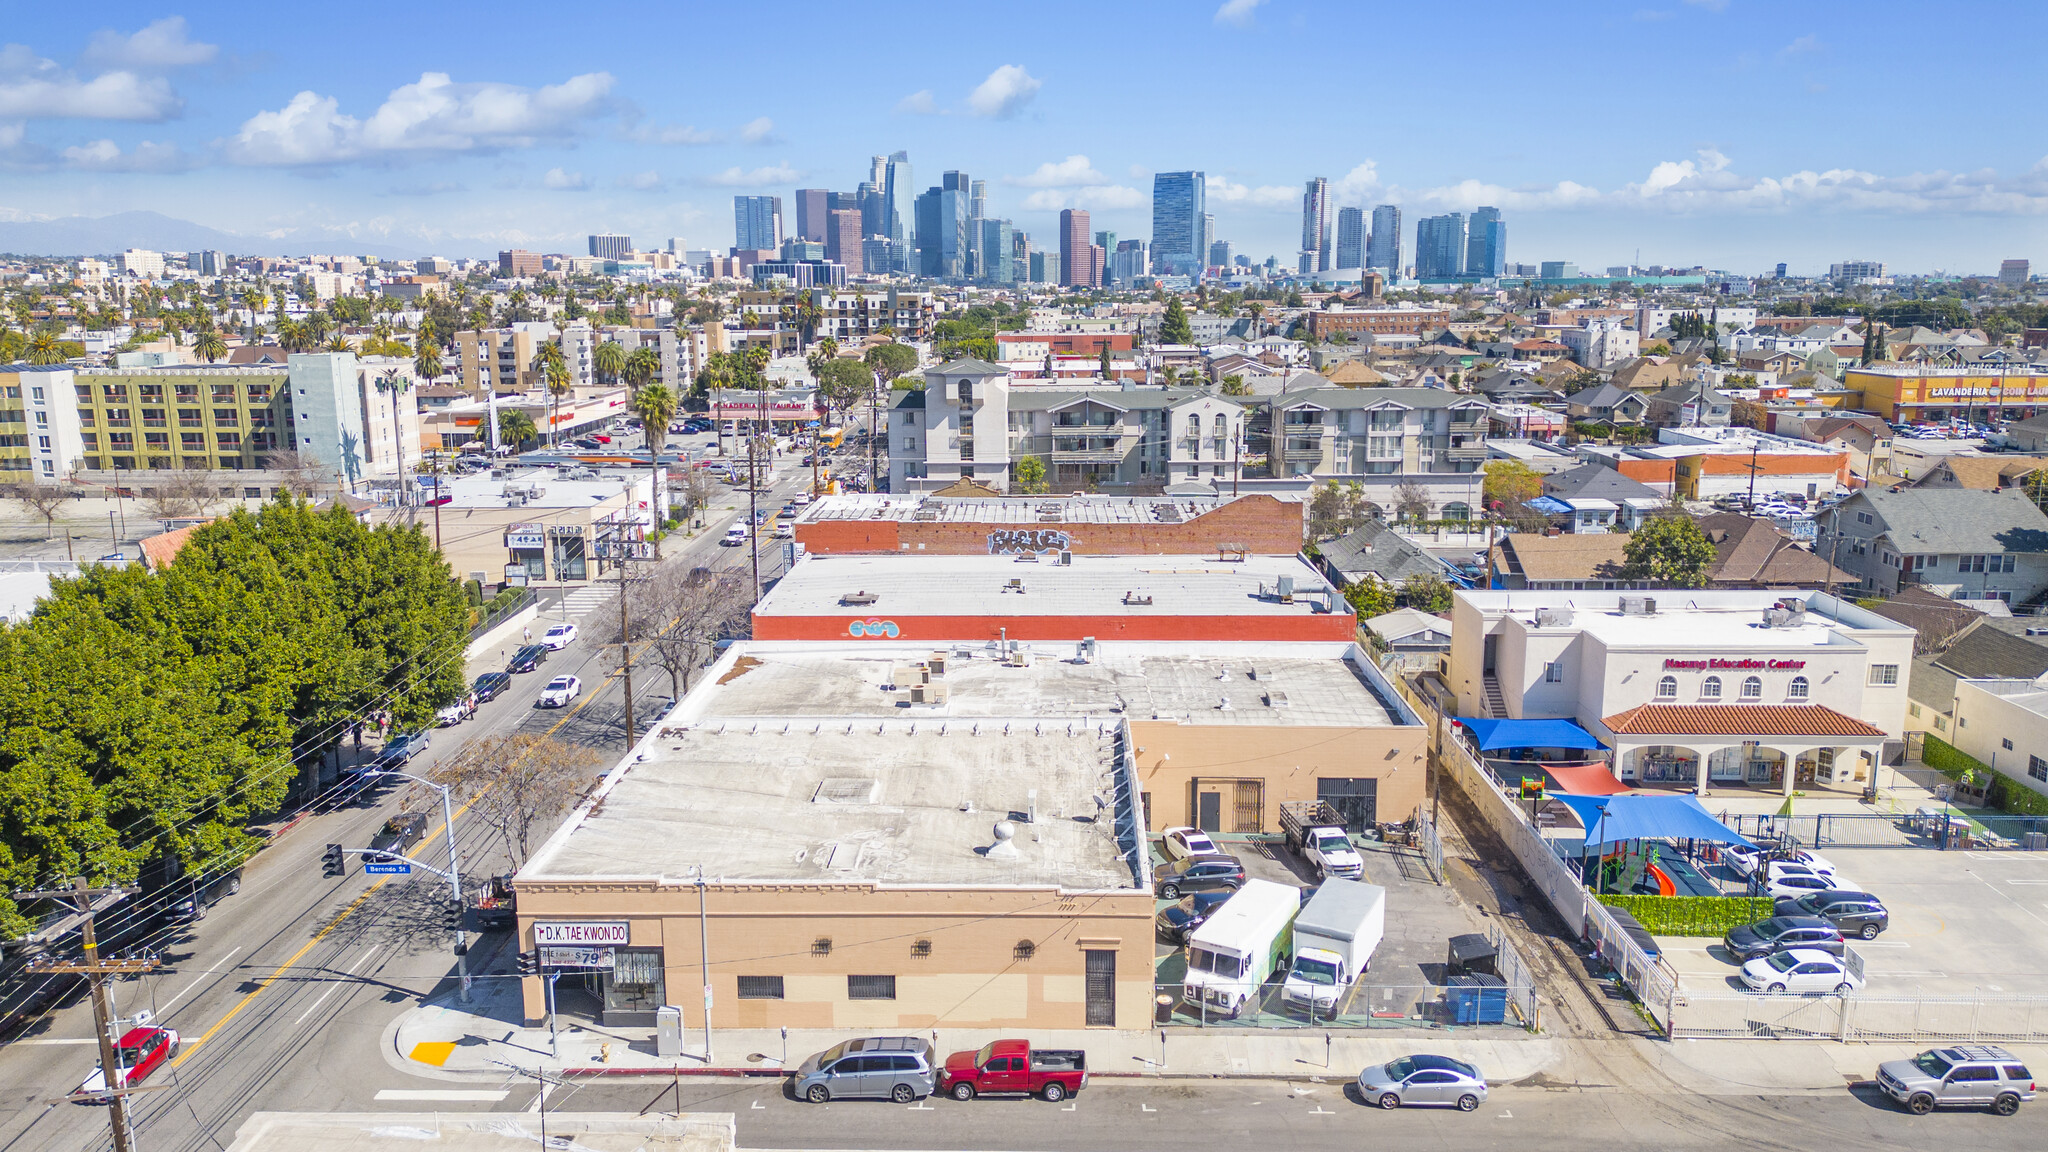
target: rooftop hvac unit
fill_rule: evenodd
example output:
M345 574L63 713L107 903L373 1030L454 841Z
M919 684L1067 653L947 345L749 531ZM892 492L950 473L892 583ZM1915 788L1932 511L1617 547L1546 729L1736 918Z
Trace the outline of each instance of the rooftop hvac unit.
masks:
M1653 597L1639 596L1622 596L1619 601L1621 614L1627 616L1631 615L1640 616L1654 615L1656 611L1656 601Z
M1571 625L1573 618L1571 609L1567 607L1551 607L1547 608L1539 608L1536 613L1536 624L1540 627L1563 627Z
M893 671L892 683L897 686L913 686L928 683L930 679L928 669L922 665L896 665Z
M942 683L928 683L913 683L909 690L909 702L913 704L940 705L947 703L949 696L949 685Z
M949 655L941 650L930 654L925 662L931 676L943 676L946 671L946 662Z
M1073 562L1073 554L1068 550L1061 550L1057 555L1057 564L1060 566L1071 566Z

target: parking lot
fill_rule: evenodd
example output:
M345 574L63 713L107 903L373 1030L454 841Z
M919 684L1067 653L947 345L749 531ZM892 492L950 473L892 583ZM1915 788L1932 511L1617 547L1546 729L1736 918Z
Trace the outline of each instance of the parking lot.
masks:
M2048 853L2013 851L1939 851L1923 848L1860 848L1828 845L1823 853L1857 889L1878 895L1890 913L1890 927L1875 940L1852 942L1865 960L1868 996L1939 997L2040 995L2048 992ZM1659 938L1685 990L1713 993L1744 990L1722 945L1697 938Z
M1447 886L1435 884L1417 850L1359 839L1358 848L1364 860L1364 882L1386 888L1385 936L1373 954L1370 966L1337 1018L1315 1021L1317 1026L1413 1025L1418 1017L1436 1021L1441 1015L1448 941L1453 936L1486 932L1486 923ZM1248 877L1302 888L1317 883L1316 874L1277 837L1218 837L1219 847L1240 859ZM1277 978L1267 985L1260 1010L1228 1023L1254 1027L1299 1026L1309 1023L1300 1015L1281 1011ZM1156 977L1161 994L1177 996L1186 961L1179 947L1162 941L1156 945ZM1171 1023L1203 1024L1200 1014L1176 1004ZM1153 863L1165 862L1154 842Z

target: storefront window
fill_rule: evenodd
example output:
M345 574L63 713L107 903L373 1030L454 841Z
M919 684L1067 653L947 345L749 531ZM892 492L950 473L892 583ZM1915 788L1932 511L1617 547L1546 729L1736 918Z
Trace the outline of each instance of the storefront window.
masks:
M582 580L587 578L583 539L579 537L558 537L553 540L554 548L554 565L557 580Z
M663 952L659 949L621 949L616 950L613 969L604 979L604 1011L607 1022L626 1023L622 1016L646 1014L649 1020L664 1001Z

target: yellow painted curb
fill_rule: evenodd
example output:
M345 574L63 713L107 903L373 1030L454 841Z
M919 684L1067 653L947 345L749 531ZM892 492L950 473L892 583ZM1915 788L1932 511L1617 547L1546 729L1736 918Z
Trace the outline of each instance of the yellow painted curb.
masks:
M422 1042L414 1046L410 1055L411 1060L437 1067L443 1066L455 1047L455 1042Z

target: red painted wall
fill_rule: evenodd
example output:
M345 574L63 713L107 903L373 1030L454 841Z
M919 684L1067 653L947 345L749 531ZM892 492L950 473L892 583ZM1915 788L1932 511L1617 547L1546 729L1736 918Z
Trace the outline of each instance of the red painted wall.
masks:
M893 623L898 631L892 636L885 630L870 639L930 642L995 640L1001 637L1031 641L1073 641L1092 636L1099 640L1196 641L1343 642L1353 640L1357 621L1351 613L1286 616L1240 615L1204 616L912 616L903 614L856 616L850 613L826 616L766 616L757 612L753 618L753 638L760 640L855 640L848 626L855 620Z
M1137 523L1109 524L1068 523L906 522L889 520L800 522L794 526L795 538L812 555L916 551L944 555L989 555L991 534L1023 530L1066 533L1071 539L1069 550L1080 555L1215 555L1222 546L1242 547L1253 555L1294 555L1303 544L1303 505L1262 494L1244 496L1179 524Z

